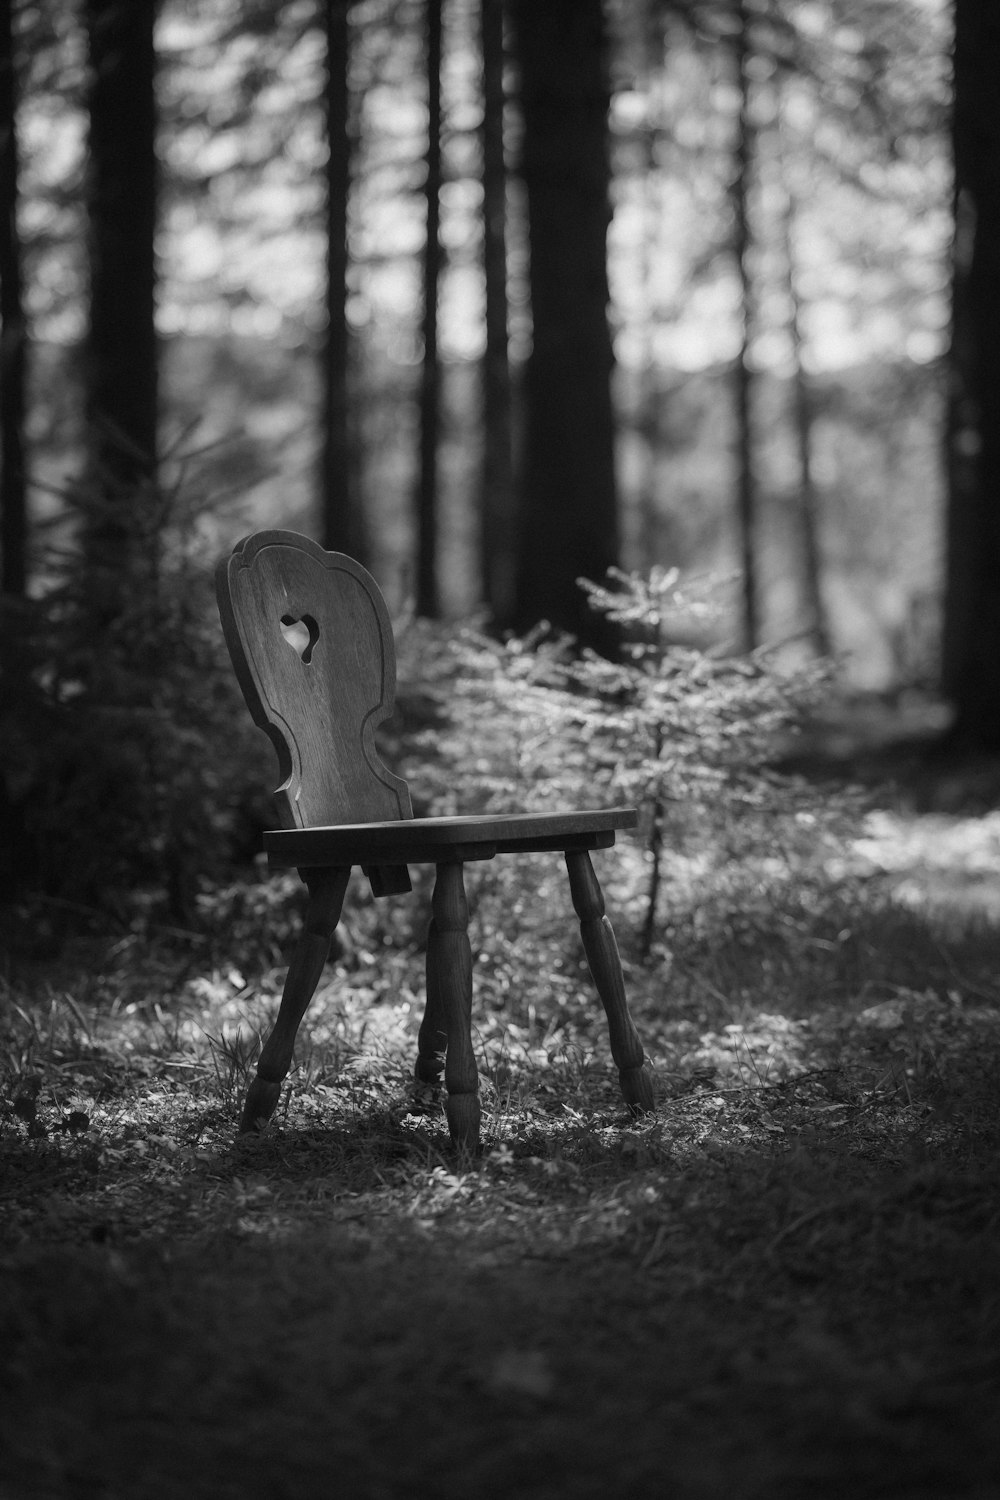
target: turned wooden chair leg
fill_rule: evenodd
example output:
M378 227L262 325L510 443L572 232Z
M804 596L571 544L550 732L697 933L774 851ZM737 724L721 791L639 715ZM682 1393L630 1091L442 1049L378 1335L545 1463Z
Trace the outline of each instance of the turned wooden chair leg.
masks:
M248 1091L240 1124L240 1134L252 1133L271 1116L278 1102L282 1084L290 1068L297 1030L316 989L329 953L331 939L339 921L350 874L349 867L307 873L303 876L309 889L309 899L302 931L290 963L275 1024L261 1051L256 1076Z
M580 922L581 933L590 969L607 1017L612 1055L618 1068L622 1094L629 1109L634 1115L654 1109L652 1081L640 1041L628 1008L620 957L612 926L606 915L602 891L587 851L569 850L565 855L574 907Z
M437 1099L442 1082L448 1043L447 1019L438 976L439 962L431 957L437 941L436 921L432 918L428 935L427 972L427 991L425 1009L418 1032L417 1049L414 1077L418 1097Z
M453 1143L464 1152L474 1153L479 1146L480 1106L478 1095L478 1074L471 1036L472 958L467 930L469 916L461 862L437 864L427 951L428 1017L421 1028L423 1038L418 1068L429 1067L430 1052L439 1048L442 1029L446 1035L447 1045L444 1072L447 1089L446 1114Z

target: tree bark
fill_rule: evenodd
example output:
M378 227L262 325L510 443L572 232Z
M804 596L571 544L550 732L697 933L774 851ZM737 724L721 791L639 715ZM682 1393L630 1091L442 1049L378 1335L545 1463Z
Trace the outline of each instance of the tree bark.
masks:
M419 409L420 425L417 506L417 566L416 607L419 615L435 619L441 611L437 574L438 530L437 520L438 444L440 421L440 374L438 344L438 297L443 258L440 240L441 124L442 0L426 0L426 60L428 95L428 131L425 190L426 206L426 227L423 266L423 348Z
M794 427L799 468L799 513L802 553L803 585L809 632L815 650L822 657L831 653L831 641L823 596L821 559L819 540L819 500L813 469L814 400L809 380L803 362L802 308L792 250L789 225L788 287L792 309L789 327L793 352Z
M525 435L518 540L517 620L524 629L543 618L600 648L611 648L614 630L588 609L578 578L600 579L618 561L619 535L611 393L613 354L608 320L607 231L609 221L608 86L604 20L601 0L516 0L513 11L520 69L524 135L522 170L526 186L530 232L530 283L533 341L526 374Z
M504 0L481 0L480 10L484 109L482 132L483 180L483 257L485 288L486 345L482 372L483 434L480 509L483 593L494 623L503 629L512 623L515 609L514 490L512 455L512 409L508 338L506 203L507 178L504 149Z
M750 27L745 0L736 0L735 68L740 101L734 156L735 169L731 187L734 222L734 251L741 289L740 346L734 373L736 429L736 509L742 580L742 641L744 649L751 652L760 642L760 609L756 554L757 490L754 466L753 422L753 393L754 379L749 356L754 317L754 289L750 261L751 239L748 208L749 187L755 152L754 130L750 114L750 80L748 66L750 55Z
M780 103L776 133L781 204L781 236L790 312L788 327L793 363L793 421L799 468L798 512L800 524L803 590L809 633L816 651L820 656L828 656L832 648L822 586L822 571L819 538L819 499L814 477L813 453L814 439L814 399L804 362L803 299L796 253L795 232L798 203L792 177L792 166L783 148Z
M89 454L85 543L91 562L107 582L123 576L136 528L135 508L140 496L155 490L157 453L157 341L155 329L155 239L157 190L154 83L155 71L154 32L156 0L86 0L90 71L87 201L89 218L90 320L86 365L86 408Z
M955 176L955 231L952 266L952 333L949 360L949 400L946 442L948 489L946 598L943 650L943 686L956 711L952 740L962 747L1000 751L1000 96L996 93L1000 66L1000 14L993 0L955 0L953 141Z
M21 249L17 220L19 173L17 118L17 84L14 49L13 0L0 0L0 239L0 550L2 557L0 592L7 597L23 597L27 584L27 508L24 428L27 351L27 328L23 299Z
M348 246L348 207L351 182L351 131L348 74L350 57L349 0L326 0L326 124L328 144L326 179L327 258L326 269L327 327L321 356L323 400L320 491L321 531L325 548L344 552L362 562L366 560L366 542L356 494L350 414L350 343L347 316L349 255Z
M658 263L661 259L660 231L663 214L662 177L658 159L660 128L659 85L662 75L665 40L665 17L654 0L642 0L633 13L629 38L636 60L637 85L645 97L644 119L636 128L635 139L641 182L641 228L635 274L642 296L642 312L633 327L641 351L636 360L638 385L634 421L635 432L641 444L635 503L636 523L635 549L639 567L646 572L661 560L661 543L667 540L658 502L658 462L660 451L661 408L663 401L656 345L659 317L656 283Z

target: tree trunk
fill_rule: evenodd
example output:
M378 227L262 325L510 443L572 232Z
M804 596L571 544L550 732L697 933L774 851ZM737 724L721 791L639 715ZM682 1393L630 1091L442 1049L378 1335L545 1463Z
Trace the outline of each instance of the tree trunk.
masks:
M810 637L818 654L826 657L831 651L830 632L823 598L819 541L819 504L813 470L814 403L808 376L804 364L803 305L795 243L796 197L791 178L792 167L783 149L780 112L776 128L781 205L781 235L790 311L788 330L792 348L793 370L793 419L799 467L798 507L800 524L803 590Z
M754 289L749 258L751 243L748 209L749 186L755 152L754 132L750 114L750 80L748 66L750 55L750 29L745 0L736 0L737 26L735 41L735 65L740 101L735 148L735 170L731 187L734 222L734 249L741 289L740 347L735 370L736 461L736 508L742 580L742 645L749 652L760 643L760 612L756 554L757 491L754 468L753 421L753 374L748 356L754 321Z
M326 0L326 123L328 143L327 188L327 248L326 271L327 327L321 356L323 400L320 499L323 545L365 562L366 544L355 490L349 401L349 334L347 318L348 276L348 205L351 183L351 132L348 75L350 55L348 13L350 0Z
M613 645L614 631L588 609L577 578L600 579L618 559L619 539L611 394L613 355L607 316L608 293L606 242L609 219L608 86L603 8L599 0L517 0L514 7L524 123L523 170L528 202L533 343L526 374L526 424L519 520L517 617L524 628L543 617L600 648Z
M963 747L1000 751L1000 385L1000 94L1000 14L993 0L955 0L953 145L955 173L955 231L952 272L952 337L949 357L947 571L942 684L956 711L952 739Z
M799 515L802 552L803 588L810 635L816 652L823 657L830 654L831 642L823 596L819 539L819 503L813 472L813 443L814 409L812 393L802 358L803 345L800 296L798 292L794 264L790 261L788 269L791 306L790 332L793 351L794 425L799 467Z
M658 481L662 396L660 388L660 369L656 346L659 317L656 289L657 266L662 257L660 235L663 218L663 174L658 161L660 126L657 86L662 73L665 42L663 14L648 0L644 0L636 20L642 82L646 97L646 113L641 130L643 187L642 233L638 271L643 294L642 353L639 365L639 396L636 427L642 444L642 466L638 497L638 551L641 569L648 571L662 561L663 521L659 504Z
M428 94L428 137L426 157L426 227L423 268L423 354L420 391L420 445L417 503L417 570L416 611L426 618L436 618L441 611L437 575L437 530L438 442L440 419L440 376L438 346L438 296L442 265L442 251L440 242L441 124L442 0L426 0L426 59Z
M0 239L0 550L2 554L0 593L11 598L25 595L27 581L27 517L25 447L24 439L27 330L23 299L20 241L17 222L18 185L17 84L14 55L13 0L0 0Z
M155 147L154 55L155 0L86 0L91 84L87 199L89 219L90 321L86 367L86 407L89 455L84 544L96 577L103 579L108 591L102 613L115 614L115 579L123 580L136 530L136 505L155 490L157 451L157 343L155 329L155 237L157 170Z
M512 465L512 410L508 339L506 210L507 181L504 150L504 0L480 0L484 111L482 131L483 181L483 256L485 287L486 348L483 363L483 450L480 503L483 591L494 623L502 628L511 625L515 611L514 489Z

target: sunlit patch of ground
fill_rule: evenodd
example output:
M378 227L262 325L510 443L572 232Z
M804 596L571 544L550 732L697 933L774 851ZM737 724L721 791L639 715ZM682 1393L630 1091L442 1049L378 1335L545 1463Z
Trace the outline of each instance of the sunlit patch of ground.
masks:
M940 813L918 816L880 809L869 814L862 837L853 841L854 873L874 873L890 875L889 887L897 900L909 906L936 910L961 920L979 919L992 924L1000 924L1000 811L965 817Z

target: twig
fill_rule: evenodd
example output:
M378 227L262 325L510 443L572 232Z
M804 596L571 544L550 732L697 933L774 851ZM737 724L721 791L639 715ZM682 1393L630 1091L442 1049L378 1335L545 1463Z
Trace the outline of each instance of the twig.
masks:
M840 1203L819 1205L802 1213L789 1223L784 1226L765 1248L764 1254L769 1257L783 1240L807 1223L842 1206Z

